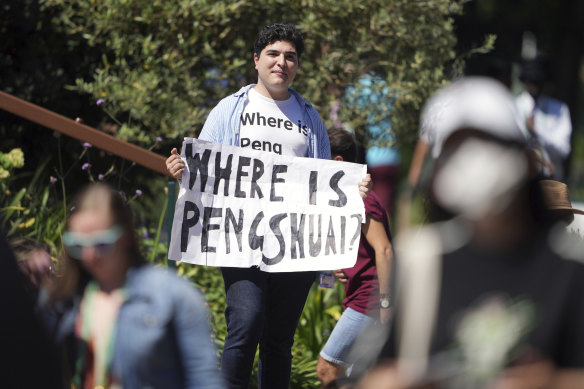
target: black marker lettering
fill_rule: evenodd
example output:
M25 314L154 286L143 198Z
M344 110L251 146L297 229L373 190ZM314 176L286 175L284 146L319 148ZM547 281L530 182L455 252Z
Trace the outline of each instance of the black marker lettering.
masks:
M317 239L318 240L314 241L314 215L309 215L309 252L312 257L316 257L320 253L321 247L321 233L322 219L322 215L318 215L318 226Z
M250 194L250 198L255 198L255 193L257 193L259 199L263 198L263 195L259 186L256 181L263 176L264 170L264 165L262 161L258 159L254 159L251 183Z
M358 223L354 234L352 238L351 238L349 250L352 250L355 242L360 235L361 232L362 218L361 214L354 214L350 216L352 217L350 218L357 218Z
M222 217L222 208L205 207L203 214L202 232L201 239L201 252L216 252L216 248L208 245L209 238L208 233L209 231L216 230L220 228L220 224L211 224L210 219L214 217Z
M208 164L210 157L211 153L211 149L205 149L203 153L203 158L200 157L199 153L196 153L193 157L192 143L187 143L185 150L186 161L189 168L189 189L192 190L197 177L197 171L200 175L200 180L201 184L200 191L204 193L208 175Z
M325 249L325 255L329 255L329 254L332 249L333 254L336 254L335 240L335 236L334 232L333 223L332 217L330 217Z
M274 234L279 244L280 249L277 255L272 258L267 258L262 252L262 260L265 264L270 265L274 265L280 262L284 256L285 252L285 241L283 236L279 225L280 221L287 217L287 214L281 213L282 214L277 214L271 217L269 223L270 228Z
M345 252L345 240L346 218L345 216L341 216L341 237L340 250L341 254L344 254Z
M183 219L181 227L181 252L186 252L187 250L189 238L190 234L189 235L190 228L197 224L200 216L200 212L196 204L189 201L185 201L184 206L183 215ZM189 218L188 216L189 212L193 212L193 216Z
M263 211L256 215L252 223L249 233L248 237L249 245L252 250L261 249L263 248L264 236L257 236L257 229L259 224L264 216Z
M241 191L241 178L248 176L248 172L243 170L244 167L250 166L251 158L242 156L240 156L239 159L238 167L237 171L236 180L235 197L242 198L246 197L245 191Z
M305 258L304 249L304 230L305 214L300 214L300 222L297 221L298 217L298 213L290 213L291 222L290 228L291 230L291 258L294 259L298 258L296 250L296 246L298 245L299 257L301 258Z
M218 190L219 184L223 179L224 191L224 196L229 196L229 185L231 173L232 165L233 154L229 154L226 164L225 168L221 168L221 152L217 152L215 160L215 178L214 185L213 194L218 195Z
M309 185L309 204L314 205L316 205L317 179L318 179L318 171L312 171L310 172Z
M331 188L336 192L338 196L338 200L329 200L329 206L341 207L345 206L347 202L347 197L345 193L339 188L338 183L343 176L345 175L344 171L339 171L333 175L330 180L329 184Z
M242 209L239 210L238 220L236 222L235 216L230 207L226 208L224 227L225 225L225 231L226 253L229 254L230 252L230 224L232 225L236 238L238 245L239 252L242 252L242 238L243 222L243 218L244 214Z
M277 175L280 173L286 173L288 167L285 165L274 165L272 174L271 187L270 200L273 201L283 202L283 200L284 200L282 196L276 196L275 189L275 184L278 183L284 183L286 179L282 178L278 178Z

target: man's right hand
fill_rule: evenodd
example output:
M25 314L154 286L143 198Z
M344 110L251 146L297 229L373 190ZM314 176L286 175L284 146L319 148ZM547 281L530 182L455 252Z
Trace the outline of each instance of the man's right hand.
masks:
M185 165L180 156L176 148L171 149L171 155L167 158L166 163L167 170L174 179L180 179L185 169Z

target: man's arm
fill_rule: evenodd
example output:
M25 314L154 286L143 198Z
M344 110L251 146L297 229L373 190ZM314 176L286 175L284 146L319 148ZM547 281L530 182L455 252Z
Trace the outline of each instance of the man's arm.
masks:
M367 216L366 221L362 226L362 231L367 241L375 251L375 260L379 283L380 294L388 295L390 292L390 276L392 257L392 247L383 224L370 216ZM390 309L380 309L380 319L383 324L387 323L389 320Z

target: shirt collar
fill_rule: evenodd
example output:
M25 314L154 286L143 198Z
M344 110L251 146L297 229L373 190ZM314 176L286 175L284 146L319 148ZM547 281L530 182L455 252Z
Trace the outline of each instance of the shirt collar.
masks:
M292 88L288 88L290 94L294 96L300 104L308 108L312 107L312 105L307 101L297 92L293 89ZM250 84L243 87L232 95L236 97L240 97L246 95L248 95L247 94L251 88L252 88L257 84Z

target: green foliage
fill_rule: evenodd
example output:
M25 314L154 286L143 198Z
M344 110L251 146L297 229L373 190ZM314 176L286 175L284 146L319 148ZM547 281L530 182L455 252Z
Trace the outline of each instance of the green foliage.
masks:
M293 353L293 361L290 388L304 389L321 387L316 373L316 364L320 352L342 313L342 302L344 298L344 285L336 282L333 289L320 288L317 283L313 284L304 307L296 332Z
M344 290L342 284L335 283L336 287L331 289L321 288L315 283L311 289L300 320L296 335L297 342L301 343L312 358L316 360L336 322L340 317L342 313L342 301L344 297Z
M51 199L51 186L39 181L48 167L49 158L45 159L32 174L26 173L16 174L17 170L24 166L24 153L19 149L14 149L7 153L0 152L0 205L0 226L9 237L13 235L27 236L46 243L54 249L57 247L55 243L59 237L59 234L63 227L61 209L57 209L52 212L46 212L50 205L54 203ZM22 181L26 182L25 186L20 185Z
M348 0L307 0L221 1L187 0L137 2L116 0L90 1L42 0L43 8L55 15L54 22L69 33L71 41L82 40L87 46L101 51L101 59L95 65L92 78L78 78L73 89L105 100L104 106L113 116L126 118L118 124L117 132L120 137L137 142L147 142L160 133L175 139L196 134L201 127L209 111L219 99L236 90L241 83L255 80L251 49L256 34L264 24L280 21L292 22L300 27L305 37L307 49L301 59L301 69L293 86L318 108L326 124L330 126L329 109L342 92L364 72L371 71L381 74L396 97L392 114L393 126L398 142L405 146L410 145L416 137L418 112L428 95L445 82L455 55L454 48L456 41L453 29L453 16L461 13L463 0L373 0L357 2ZM341 119L357 129L367 113L348 111Z
M73 162L64 163L61 138L57 138L57 161L53 160L53 155L47 155L31 170L20 173L16 173L23 168L25 157L20 149L14 149L5 153L0 152L0 172L6 172L0 179L0 227L8 237L17 236L28 237L47 243L56 256L61 246L61 238L69 212L69 201L79 188L91 182L104 181L125 194L127 200L135 210L138 230L142 235L141 242L147 258L154 262L166 262L167 245L161 237L163 219L166 211L167 199L163 191L165 180L149 180L149 188L143 188L147 195L142 197L143 191L137 188L131 179L135 166L117 157L104 155L89 144L81 144L77 142ZM161 212L151 213L152 208Z

